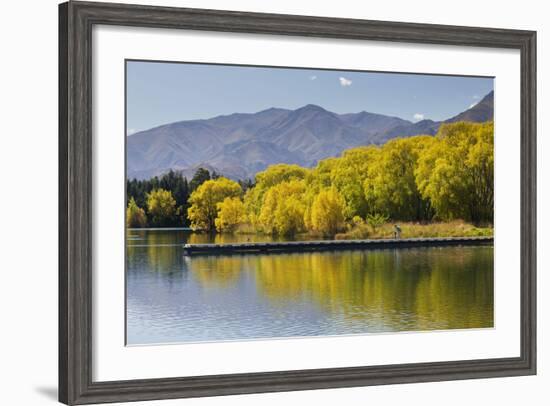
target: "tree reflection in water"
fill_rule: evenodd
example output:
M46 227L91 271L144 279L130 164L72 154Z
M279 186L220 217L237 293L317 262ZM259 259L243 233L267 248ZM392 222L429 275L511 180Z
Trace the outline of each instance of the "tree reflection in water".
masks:
M342 335L347 333L345 326L350 325L355 333L363 327L365 331L401 331L493 327L493 248L488 246L344 251L286 254L182 257L181 245L186 241L199 242L212 242L212 236L201 234L138 231L132 230L129 234L127 250L128 274L145 271L170 278L171 283L196 283L196 289L204 290L204 295L232 295L242 308L249 301L260 301L275 313L284 308L285 313L302 311L301 305L312 306L328 318L343 321ZM223 236L217 236L215 242L234 242L223 240ZM245 331L247 325L238 327Z

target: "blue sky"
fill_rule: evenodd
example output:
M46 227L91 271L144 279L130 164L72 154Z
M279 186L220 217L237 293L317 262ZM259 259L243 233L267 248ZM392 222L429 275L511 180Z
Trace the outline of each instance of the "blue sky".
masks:
M337 113L352 113L364 111L400 117L412 121L418 121L424 118L436 120L446 119L470 107L493 89L493 78L344 71L233 66L229 65L208 65L184 63L149 62L127 61L127 130L129 134L175 121L207 118L232 113L253 113L272 107L295 109L308 104L315 104Z

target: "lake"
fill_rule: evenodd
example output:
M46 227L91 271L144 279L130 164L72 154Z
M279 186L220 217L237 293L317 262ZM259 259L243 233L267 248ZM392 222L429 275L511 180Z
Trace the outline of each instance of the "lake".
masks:
M409 331L418 331L493 327L493 246L481 246L338 251L282 254L184 257L181 246L186 243L270 241L268 236L198 234L187 230L134 230L127 230L127 345L235 340Z

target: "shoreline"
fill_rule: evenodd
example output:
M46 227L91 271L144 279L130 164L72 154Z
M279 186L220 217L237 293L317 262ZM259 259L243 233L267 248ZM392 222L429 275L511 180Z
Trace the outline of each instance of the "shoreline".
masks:
M493 244L494 240L493 236L481 236L483 237L412 238L390 239L337 240L296 241L288 242L250 243L206 244L183 244L183 256L208 255L273 254L281 253L304 252L365 249L377 249L423 247L453 246L476 245L484 245Z
M195 231L189 227L139 227L135 228L135 227L132 228L126 227L126 231Z

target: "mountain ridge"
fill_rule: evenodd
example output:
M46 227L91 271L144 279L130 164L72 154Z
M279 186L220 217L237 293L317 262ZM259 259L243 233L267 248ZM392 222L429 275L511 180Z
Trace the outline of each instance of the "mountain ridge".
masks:
M309 104L294 110L273 107L254 113L236 113L205 119L179 121L158 126L127 137L127 178L144 179L163 174L171 169L190 175L190 171L204 167L234 179L253 178L256 173L275 163L291 163L311 167L322 159L340 154L343 150L361 145L382 144L396 137L407 137L421 134L434 135L442 124L447 122L466 121L482 122L492 120L494 113L494 94L492 90L474 106L444 121L425 120L413 122L397 117L362 111L355 113L337 114L317 105Z

